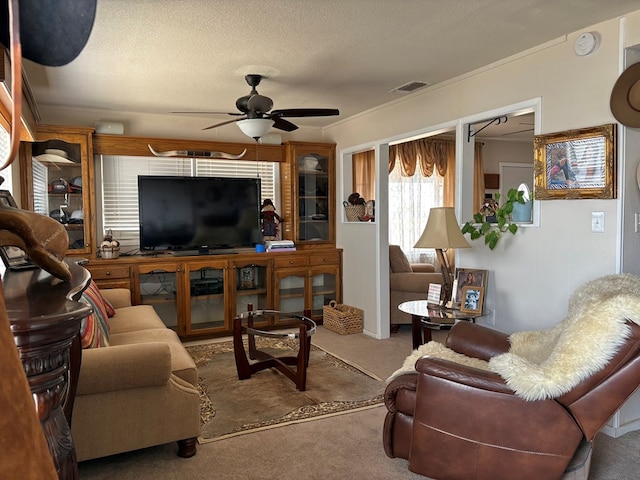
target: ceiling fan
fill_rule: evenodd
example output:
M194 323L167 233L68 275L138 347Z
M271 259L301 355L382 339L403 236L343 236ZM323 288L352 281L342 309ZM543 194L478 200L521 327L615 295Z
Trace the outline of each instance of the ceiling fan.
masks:
M288 132L295 131L299 127L284 118L301 117L332 116L339 115L339 109L319 108L301 108L272 110L273 102L271 98L259 94L256 89L263 77L259 74L247 74L244 79L251 88L249 94L236 99L236 106L240 112L199 112L197 113L220 114L238 116L239 118L222 122L203 128L204 131L232 123L237 123L240 129L247 135L255 139L261 138L271 127ZM194 112L172 112L176 113L196 113Z

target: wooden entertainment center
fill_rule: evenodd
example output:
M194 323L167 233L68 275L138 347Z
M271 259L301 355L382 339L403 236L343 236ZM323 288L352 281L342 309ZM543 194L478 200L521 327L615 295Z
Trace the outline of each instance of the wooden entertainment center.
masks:
M152 304L164 322L183 338L231 335L233 318L251 303L255 309L270 309L295 313L311 310L313 319L321 323L323 306L333 300L342 303L342 251L335 248L335 145L309 142L287 142L282 145L228 143L94 134L93 129L52 126L38 126L35 142L21 144L20 164L22 185L21 208L38 211L45 204L48 213L61 209L83 212L83 222L64 222L70 237L69 256L89 259L86 267L100 288L119 287L131 289L133 304ZM157 151L179 150L223 152L236 155L247 149L242 160L280 163L280 181L281 197L278 211L282 219L282 238L295 241L297 251L259 253L252 249L235 249L233 254L178 256L162 252L107 259L100 258L98 246L104 234L96 231L96 179L94 155L139 156L156 158L150 153L149 144ZM48 191L48 184L57 177L82 185L66 192ZM69 162L47 164L47 155L62 152ZM277 319L267 319L261 327L277 326ZM45 163L31 160L41 155Z

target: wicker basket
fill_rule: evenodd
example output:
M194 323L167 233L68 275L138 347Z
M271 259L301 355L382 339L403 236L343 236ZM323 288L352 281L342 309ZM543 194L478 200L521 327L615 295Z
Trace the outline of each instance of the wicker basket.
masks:
M359 218L364 216L366 212L366 205L344 205L347 221L356 222L360 221Z
M328 329L342 335L349 334L361 333L363 329L363 310L343 304L337 304L334 300L328 305L323 306L323 326Z

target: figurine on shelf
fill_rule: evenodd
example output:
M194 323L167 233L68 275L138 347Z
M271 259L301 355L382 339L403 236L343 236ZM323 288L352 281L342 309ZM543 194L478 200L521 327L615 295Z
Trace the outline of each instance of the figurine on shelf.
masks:
M279 228L279 224L281 221L280 216L276 213L276 209L271 199L265 199L262 204L261 211L262 233L264 241L277 239Z

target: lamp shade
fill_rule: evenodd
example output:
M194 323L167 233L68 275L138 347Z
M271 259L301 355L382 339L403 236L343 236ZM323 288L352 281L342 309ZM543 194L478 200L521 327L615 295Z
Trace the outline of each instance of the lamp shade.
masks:
M266 134L273 125L274 121L270 119L262 118L255 118L251 119L247 119L241 120L236 122L239 127L244 134L252 138L256 139L261 137Z
M437 249L458 248L469 248L471 247L461 232L460 227L452 207L439 207L435 208L431 208L426 226L421 236L413 248L433 248Z

